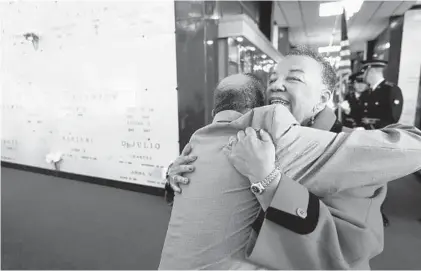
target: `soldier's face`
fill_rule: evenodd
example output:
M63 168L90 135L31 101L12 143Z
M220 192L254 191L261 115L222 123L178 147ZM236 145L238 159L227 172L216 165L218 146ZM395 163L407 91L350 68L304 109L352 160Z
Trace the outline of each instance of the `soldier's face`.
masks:
M368 68L364 73L364 82L368 84L369 85L376 84L373 81L373 70L370 68Z
M355 84L354 82L354 87L357 92L360 93L365 92L363 91L367 90L368 87L366 83L360 82L356 82Z
M271 104L280 103L287 107L296 119L302 124L307 122L314 114L313 110L317 104L326 104L330 97L330 93L326 88L322 80L322 66L315 60L306 56L288 56L279 63L270 77L269 84L266 94L266 104Z

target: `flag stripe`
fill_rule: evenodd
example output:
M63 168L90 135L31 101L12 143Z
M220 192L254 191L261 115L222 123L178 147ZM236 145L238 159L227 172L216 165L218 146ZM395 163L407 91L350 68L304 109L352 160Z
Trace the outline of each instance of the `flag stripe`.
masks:
M338 102L342 102L344 91L346 91L346 86L348 79L352 72L351 67L351 56L350 43L348 38L345 9L344 9L341 17L341 37L340 48L341 48L339 53L340 59L337 65L337 74L338 78L337 91Z
M342 56L340 57L340 61L345 60L350 60L351 58L351 56L349 55L345 55L347 56Z
M348 37L346 21L346 17L345 10L343 10L341 21L341 43L340 41L341 49L339 54L340 56L340 60L337 67L338 73L338 74L341 78L349 76L351 73L351 56L350 45Z
M349 40L342 40L340 43L341 46L349 46Z
M350 56L351 55L351 51L346 49L344 49L340 51L340 55L341 57Z

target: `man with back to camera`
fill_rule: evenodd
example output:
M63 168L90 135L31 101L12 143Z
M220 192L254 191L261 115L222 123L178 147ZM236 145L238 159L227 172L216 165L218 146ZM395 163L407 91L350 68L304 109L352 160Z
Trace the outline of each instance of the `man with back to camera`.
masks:
M245 259L247 244L252 230L252 226L260 209L258 201L249 188L249 181L231 166L224 154L224 147L229 137L251 125L254 129L263 128L268 130L277 143L276 156L283 159L277 164L292 177L300 179L310 171L308 166L317 164L316 160L331 144L339 144L335 134L299 126L289 111L283 105L262 107L264 103L264 86L257 78L249 74L239 74L226 77L218 85L214 94L215 108L212 113L214 117L213 123L199 130L191 137L190 144L194 145L195 153L203 158L195 163L196 171L192 174L193 184L184 190L183 194L175 198L174 204L162 254L159 269L260 269L258 265L252 264ZM314 182L308 186L317 186L319 182ZM184 253L177 253L180 249ZM306 156L301 156L304 151ZM319 166L324 166L322 161Z
M305 184L292 180L283 174L266 187L262 194L255 195L265 211L262 219L256 221L255 233L258 238L249 243L251 251L248 259L258 264L276 269L369 269L369 260L382 251L384 234L381 220L380 207L386 193L385 183L398 177L382 173L380 165L393 167L392 172L402 166L408 166L407 161L413 163L404 175L414 172L421 164L419 154L413 151L420 145L420 138L407 135L420 132L412 127L396 125L377 131L354 131L340 134L353 142L355 148L351 147L348 156L327 156L329 166L336 166L336 171L317 175L317 171L313 173L317 179L324 181L328 185L334 183L342 183L353 179L357 181L356 186L343 188L326 194L316 188L308 189ZM293 51L279 63L274 74L271 78L266 97L267 103L278 101L284 102L297 120L303 125L325 130L340 131L331 111L325 106L333 90L334 83L327 78L337 78L330 66L314 51L302 48ZM255 176L253 183L267 173L274 158L261 152L263 146L270 148L271 143L261 142L251 133L239 138L233 146L234 151L243 155L229 156L232 163L244 176ZM191 146L187 145L182 154L170 167L168 176L169 186L180 193L179 184L188 184L188 179L180 174L194 170L194 158L190 156ZM374 155L368 165L379 179L373 183L363 181L365 175L352 166L367 155ZM375 148L382 143L387 143L387 148ZM364 142L362 148L356 148L360 141ZM388 153L374 153L378 151L391 151ZM363 136L375 137L362 139ZM345 160L350 162L342 166Z

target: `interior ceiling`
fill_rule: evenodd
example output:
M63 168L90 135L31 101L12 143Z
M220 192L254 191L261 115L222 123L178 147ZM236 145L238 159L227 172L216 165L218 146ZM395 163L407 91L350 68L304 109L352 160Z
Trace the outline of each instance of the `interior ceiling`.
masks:
M274 14L274 19L279 27L289 27L289 39L292 45L304 44L316 47L328 46L333 33L333 45L339 45L341 35L340 28L340 16L319 17L319 6L322 1L275 1ZM352 51L357 51L364 50L364 45L366 41L375 39L389 24L389 17L399 15L401 15L417 2L415 1L369 1L365 0L359 12L355 14L347 21L348 29L348 36ZM336 17L338 18L335 30L334 29ZM333 1L323 1L327 3Z

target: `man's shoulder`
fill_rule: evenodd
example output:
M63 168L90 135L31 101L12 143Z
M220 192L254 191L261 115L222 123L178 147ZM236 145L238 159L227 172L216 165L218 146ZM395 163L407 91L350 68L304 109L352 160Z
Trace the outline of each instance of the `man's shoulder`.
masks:
M343 126L341 132L348 133L352 132L354 130L351 128Z
M396 86L397 85L392 82L385 80L384 83L385 86L392 87Z
M386 79L380 87L385 90L394 91L400 91L400 89L398 85L392 82L388 81L387 82Z
M232 122L230 121L217 121L200 128L194 132L191 138L199 137L205 135L213 136L211 135L216 134L217 134L224 131L230 131L232 126Z

